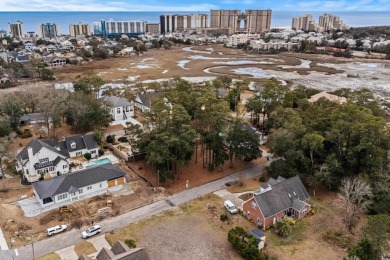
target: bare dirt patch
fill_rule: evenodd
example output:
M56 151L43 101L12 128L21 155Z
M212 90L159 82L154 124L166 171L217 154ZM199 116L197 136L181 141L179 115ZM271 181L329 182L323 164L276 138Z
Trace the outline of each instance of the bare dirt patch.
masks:
M49 254L36 258L36 260L61 260L60 256L54 252Z
M95 248L92 243L91 243L87 241L83 241L78 243L77 243L74 248L74 250L78 256L83 255L83 254L86 255L92 254L96 252L97 252Z
M223 223L219 219L220 215L225 212L221 198L214 195L208 195L201 200L195 200L190 202L188 212L184 206L152 217L106 235L107 239L111 245L118 240L135 239L137 246L146 247L151 258L152 259L241 259L237 252L235 251L227 240L227 236L228 230L238 225L248 229L254 228L253 224L249 222L240 215L229 215L229 221Z

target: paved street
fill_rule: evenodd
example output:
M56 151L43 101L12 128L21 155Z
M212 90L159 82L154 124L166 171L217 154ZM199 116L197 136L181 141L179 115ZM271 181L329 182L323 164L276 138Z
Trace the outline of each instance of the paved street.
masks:
M164 200L161 200L128 212L102 221L99 223L95 223L100 225L103 233L109 232L127 225L170 209L175 206L196 198L218 190L225 187L225 183L236 180L239 178L246 179L251 178L262 173L263 169L263 166L255 166L255 167L241 171L223 178L195 188L191 188L168 197ZM85 227L81 230L73 229L66 232L44 240L34 243L34 249L35 257L44 255L73 245L83 240L81 239L81 231L87 228ZM32 244L19 248L18 249L18 257L14 250L10 250L0 251L0 259L9 260L15 259L16 260L23 260L32 259L33 252L32 249Z

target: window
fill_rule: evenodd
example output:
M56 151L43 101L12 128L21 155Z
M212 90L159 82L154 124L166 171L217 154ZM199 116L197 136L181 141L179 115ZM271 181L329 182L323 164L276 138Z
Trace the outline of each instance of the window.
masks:
M121 109L119 108L117 108L117 114L121 114Z
M66 165L63 165L63 169L69 168L68 167L67 163Z
M102 183L100 183L100 188L102 188Z
M79 194L82 194L83 193L83 189L79 189Z
M88 185L87 190L91 190L92 188L92 186L89 186Z
M76 156L81 156L82 155L82 151L78 152L76 152Z
M41 158L43 159L39 159L39 163L42 163L49 162L49 158Z
M28 168L27 170L26 168L25 172L28 176L29 173Z
M59 200L66 199L67 198L67 194L60 194L62 195L58 195L57 198Z
M92 150L91 153L92 154L96 154L96 150Z
M54 171L54 167L52 165L50 168L49 166L49 171L52 171L50 172Z
M251 205L253 209L256 209L257 206L255 202L252 202Z
M42 170L38 170L38 174L41 174L42 172Z

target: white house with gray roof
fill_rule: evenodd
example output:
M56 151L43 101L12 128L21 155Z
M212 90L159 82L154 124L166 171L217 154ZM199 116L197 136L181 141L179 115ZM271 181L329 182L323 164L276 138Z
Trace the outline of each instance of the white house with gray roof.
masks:
M95 139L93 134L88 134L86 135L78 135L69 137L65 137L62 141L58 142L52 139L42 140L34 139L30 141L16 157L17 162L16 167L16 171L22 171L24 176L28 182L36 182L42 177L46 178L46 179L65 174L69 172L69 165L68 158L82 156L86 153L90 153L92 158L97 157L99 147Z
M54 204L67 204L93 196L98 193L106 190L111 187L124 184L126 180L125 178L126 174L123 170L111 164L105 164L100 166L80 171L70 174L55 177L49 180L33 183L32 186L35 194L42 207L50 206Z
M123 98L115 96L105 96L101 98L103 102L109 109L110 116L112 117L113 121L125 120L134 116L134 104L133 102L129 102L126 98Z

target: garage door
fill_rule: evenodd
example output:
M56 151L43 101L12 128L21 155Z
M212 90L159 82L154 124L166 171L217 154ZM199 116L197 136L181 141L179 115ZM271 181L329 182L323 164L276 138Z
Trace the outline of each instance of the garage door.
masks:
M124 177L121 178L120 177L117 181L118 186L120 184L124 184Z
M108 187L112 187L115 186L115 180L110 180L112 181L108 181Z

